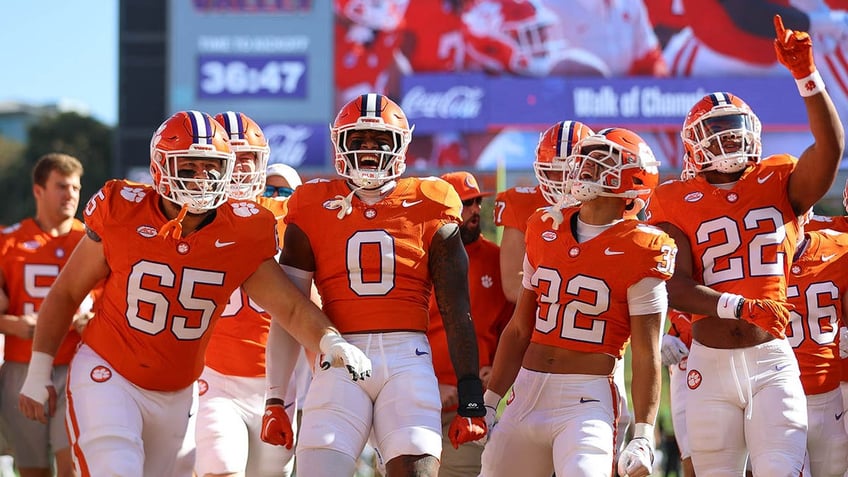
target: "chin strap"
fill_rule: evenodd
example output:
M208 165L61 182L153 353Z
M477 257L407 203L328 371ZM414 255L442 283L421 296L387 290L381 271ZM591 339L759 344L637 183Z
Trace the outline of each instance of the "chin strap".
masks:
M182 222L188 211L188 205L183 205L177 217L167 222L160 230L157 235L167 240L168 235L175 239L179 239L182 234Z
M562 213L562 209L576 206L581 203L569 194L564 194L556 204L546 209L546 211L541 218L543 222L550 219L552 221L554 230L558 230L560 224L564 221L564 217Z

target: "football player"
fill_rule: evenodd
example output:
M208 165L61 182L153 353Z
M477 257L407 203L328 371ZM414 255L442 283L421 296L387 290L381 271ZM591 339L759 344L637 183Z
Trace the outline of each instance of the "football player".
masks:
M636 424L632 439L618 458L618 473L638 477L650 475L653 461L654 437L653 425L658 408L661 383L659 343L667 302L665 281L672 276L677 247L663 231L633 219L629 212L635 201L646 201L658 182L658 164L650 149L638 135L625 129L611 127L578 141L569 159L568 189L581 206L562 209L558 215L539 209L527 221L523 287L516 309L499 342L489 385L484 397L491 436L484 450L481 476L549 475L588 476L614 472L616 422L620 409L618 388L613 383L613 371L630 341L633 355L632 397ZM493 428L496 405L511 385L512 390L499 423Z
M843 477L848 469L848 435L842 422L844 410L840 385L842 370L838 341L839 323L844 320L848 311L848 272L848 235L833 230L826 229L803 233L794 256L788 279L787 299L794 307L786 333L797 359L807 403L808 427L804 476ZM812 215L811 211L801 219L803 227Z
M81 345L74 356L67 380L68 430L77 470L81 475L191 475L194 466L197 401L196 381L204 366L204 355L213 328L233 291L239 286L311 350L321 350L324 361L345 367L347 379L365 379L371 370L368 358L344 340L319 309L300 294L273 259L277 251L274 214L250 201L228 199L235 159L225 130L210 115L196 111L179 111L163 122L153 135L150 146L152 186L120 180L109 180L85 206L86 232L45 299L40 312L44 318L36 324L32 361L19 396L19 408L28 418L46 422L45 402L52 408L57 395L50 377L53 359L81 301L97 282L105 280L104 290Z
M708 94L694 105L686 117L681 136L695 176L692 180L666 182L658 188L648 207L649 220L669 232L680 248L677 270L668 287L672 307L693 314L692 343L687 366L687 408L699 410L686 415L693 464L697 474L741 475L749 452L754 475L797 476L803 467L807 428L806 407L796 359L784 335L792 307L786 303L786 282L799 237L798 217L824 195L835 178L844 145L844 130L813 61L812 42L808 33L786 29L776 15L774 46L778 60L792 72L808 112L810 128L815 141L798 159L785 154L761 158L761 126L758 118L740 98L725 92Z
M335 154L335 168L341 179L308 181L290 197L285 243L280 262L304 293L314 279L323 301L323 310L346 338L370 356L376 373L369 382L353 383L337 372L318 373L313 379L305 401L296 455L298 469L308 469L316 475L353 475L357 457L373 432L374 447L379 450L389 475L436 476L441 448L441 405L427 337L429 297L433 289L442 316L457 381L458 413L448 432L454 446L483 437L486 433L477 347L470 311L468 285L468 261L459 232L462 204L455 190L445 181L435 178L402 178L412 130L402 109L386 96L371 93L357 97L341 108L330 130Z
M468 277L470 301L478 349L481 379L485 388L491 371L491 366L498 340L515 306L505 298L501 287L498 259L499 247L481 234L481 218L480 210L483 198L491 194L480 190L477 180L471 173L464 171L455 171L440 176L454 187L462 201L462 222L460 233L469 261ZM439 471L439 477L462 477L479 474L482 448L477 442L466 443L454 449L449 439L449 427L455 417L458 402L456 378L451 361L446 333L435 297L431 296L429 308L430 321L427 334L431 347L434 370L438 379L442 408L443 446Z
M40 313L43 300L59 272L66 264L71 253L84 234L84 225L74 217L78 208L83 166L75 157L58 153L50 153L40 158L32 169L32 189L36 204L36 215L3 229L0 238L0 296L8 299L0 317L0 330L5 336L4 362L0 374L0 413L7 429L13 430L10 440L19 472L24 477L47 475L50 471L55 456L55 467L58 477L73 476L71 451L65 427L65 409L67 403L64 392L69 363L81 338L75 329L69 330L50 362L45 364L50 381L59 394L44 421L37 422L26 419L17 409L17 396L25 377L31 359L33 332L40 317L46 322L50 317ZM75 310L74 322L83 321L87 310Z
M261 432L273 426L262 426L265 401L266 340L273 320L239 287L231 295L229 301L212 333L206 353L205 367L198 383L200 396L197 423L197 462L195 468L197 476L242 476L247 475L290 476L294 465L292 442L287 447L270 445L260 439ZM266 197L266 171L270 150L267 139L258 124L243 112L227 111L214 116L229 137L231 147L236 157L229 194L232 198L256 202L274 213L278 225L277 238L281 238L287 197L280 197L299 185L299 177L294 184L285 183L285 187L274 187L273 194L280 198ZM277 434L290 438L296 434L294 414L296 387L288 386L286 395L274 396L279 399L281 415L275 414L275 424L281 427ZM288 341L278 340L284 346L291 347L296 355L301 347L277 324L274 331L286 334Z

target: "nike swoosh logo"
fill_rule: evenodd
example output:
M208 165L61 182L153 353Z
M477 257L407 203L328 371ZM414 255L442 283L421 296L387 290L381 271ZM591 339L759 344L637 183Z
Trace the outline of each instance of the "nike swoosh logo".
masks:
M215 247L220 248L235 244L235 242L234 241L230 242L223 242L219 240L216 240L215 243Z
M597 399L589 399L582 397L580 399L580 403L599 402L601 402Z
M774 174L774 172L770 172L770 173L762 177L758 177L757 180L759 184L762 184L769 180L772 175Z
M790 364L786 364L782 365L776 365L775 368L776 371L780 371L788 367L789 365Z
M405 200L403 200L402 205L402 206L406 208L414 206L423 202L423 200L412 201L412 202Z
M624 253L623 251L616 251L609 249L611 248L607 248L604 250L604 254L609 256L616 255L620 255Z
M835 418L837 421L841 419L844 413L844 410L843 412L836 414L835 413Z
M832 255L828 255L822 256L822 261L828 261L836 256L836 254L830 254Z
M429 352L427 351L420 351L417 347L415 350L415 354L418 356L429 354Z

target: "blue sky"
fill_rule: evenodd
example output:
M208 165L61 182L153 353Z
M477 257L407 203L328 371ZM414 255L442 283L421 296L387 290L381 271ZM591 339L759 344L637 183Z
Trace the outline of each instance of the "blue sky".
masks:
M4 2L0 16L0 65L0 102L14 101L40 105L56 103L79 104L97 119L111 125L117 124L118 46L118 0L16 0Z

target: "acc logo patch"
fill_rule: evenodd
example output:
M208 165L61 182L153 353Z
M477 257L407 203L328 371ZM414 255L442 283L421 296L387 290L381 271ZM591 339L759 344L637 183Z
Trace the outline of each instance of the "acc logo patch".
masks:
M689 388L693 390L699 387L702 381L702 377L701 373L696 370L690 370L687 375L687 384Z
M684 197L684 201L689 202L696 202L703 198L703 193L699 192L693 192L688 194Z
M94 367L90 373L90 377L94 382L101 383L109 380L112 376L112 371L108 368L99 364L98 366Z
M541 234L541 238L547 242L551 242L557 239L557 235L556 232L548 230L549 231L546 231Z
M677 365L679 370L684 371L687 369L688 359L688 355L687 357L683 357L678 363L678 365Z
M158 232L154 227L147 225L142 225L137 228L137 233L141 236L147 238L151 238L156 236Z

